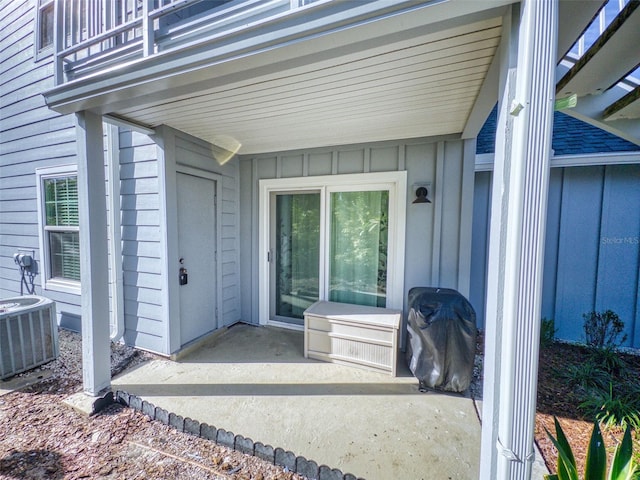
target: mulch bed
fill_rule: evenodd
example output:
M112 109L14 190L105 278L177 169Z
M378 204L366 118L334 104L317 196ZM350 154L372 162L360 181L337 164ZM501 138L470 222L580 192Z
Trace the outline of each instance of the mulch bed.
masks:
M560 373L571 365L582 365L589 356L589 350L580 345L556 342L540 350L538 385L537 410L535 426L535 440L550 471L556 472L557 452L545 432L545 428L555 435L553 416L557 417L571 446L578 465L578 472L584 472L584 463L586 456L586 451L593 428L593 419L584 418L578 407L580 402L570 385L562 379ZM622 437L622 429L603 429L603 438L610 454ZM621 353L633 378L640 378L640 356ZM634 432L634 451L640 454L640 432Z
M0 397L0 478L51 479L79 479L83 478L128 479L142 478L175 479L304 480L301 476L259 459L175 430L158 422L151 421L143 414L116 404L91 417L81 414L62 402L68 396L81 390L81 344L79 335L65 331L60 331L60 357L55 361L40 368L43 373L51 372L51 376L31 386ZM591 420L583 418L577 407L578 403L571 388L558 373L570 365L580 365L588 357L588 351L582 346L563 343L555 343L541 350L540 356L535 440L550 471L555 472L556 452L544 429L554 432L553 417L558 417L572 447L581 473L593 424ZM151 355L115 343L112 347L112 373L147 360ZM473 397L481 399L482 350L484 342L481 333L478 338L477 355L471 392ZM622 354L633 376L640 379L640 356ZM618 430L603 430L604 438L610 452L621 437L622 431ZM640 452L640 433L634 432L634 452Z
M184 433L150 419L141 413L114 403L96 415L89 417L62 403L66 397L81 390L81 344L79 335L61 330L59 359L41 368L42 373L49 369L51 376L29 387L0 396L0 479L16 479L162 479L304 480L301 476L252 456L246 455L206 440ZM115 343L112 347L112 373L147 359L149 355Z

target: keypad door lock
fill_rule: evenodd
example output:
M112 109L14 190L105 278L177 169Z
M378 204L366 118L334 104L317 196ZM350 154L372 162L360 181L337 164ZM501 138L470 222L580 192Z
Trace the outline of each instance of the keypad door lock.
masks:
M183 267L180 267L179 272L179 285L186 285L188 282L188 278L187 269Z

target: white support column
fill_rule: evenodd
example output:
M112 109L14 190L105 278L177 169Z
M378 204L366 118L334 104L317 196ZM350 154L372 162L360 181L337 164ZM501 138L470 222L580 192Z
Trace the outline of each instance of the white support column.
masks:
M504 25L500 101L493 182L485 342L485 371L481 465L480 478L485 479L530 479L533 458L533 433L535 420L539 337L549 165L555 84L555 58L557 38L557 0L545 1L525 0L520 7L514 6L511 17Z
M102 119L100 116L87 111L76 113L76 124L78 159L78 193L80 236L81 296L83 367L83 385L85 393L95 396L110 386L110 340L107 218L103 137Z

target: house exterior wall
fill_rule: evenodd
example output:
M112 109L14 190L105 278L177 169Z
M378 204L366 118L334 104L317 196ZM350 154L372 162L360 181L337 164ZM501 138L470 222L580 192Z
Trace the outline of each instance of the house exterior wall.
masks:
M583 340L583 314L593 310L597 311L614 310L625 323L625 332L628 337L627 346L640 347L640 215L640 164L564 167L551 169L545 253L542 312L543 317L554 319L558 338L576 341ZM480 327L484 325L485 288L491 172L477 172L475 182L474 219L470 299L477 311Z
M176 302L170 267L173 263L170 222L175 220L175 198L167 197L167 192L175 191L176 168L189 167L219 175L218 204L220 211L220 243L217 260L220 272L218 313L221 325L229 325L240 320L238 188L238 163L233 161L221 167L213 160L211 144L169 128L162 128L153 136L120 127L113 158L118 164L120 191L120 208L123 287L125 327L124 338L127 343L149 350L169 354L179 348L179 339L175 334ZM60 115L46 107L42 93L54 86L52 56L50 52L36 55L34 47L35 1L19 2L3 2L0 6L0 99L0 299L20 295L20 272L12 257L20 249L33 250L38 271L35 277L35 293L56 300L60 325L76 330L80 329L80 295L43 289L38 219L36 168L78 164L74 115ZM107 194L107 209L110 204Z
M405 300L409 289L415 286L435 286L455 288L463 291L468 288L469 269L466 251L470 251L470 228L466 230L464 216L471 217L471 197L463 195L463 185L473 167L474 148L469 149L466 142L450 138L428 138L420 139L384 142L362 145L350 145L240 157L240 224L243 234L240 238L241 260L241 290L243 294L241 316L244 321L257 324L259 304L257 280L259 276L258 253L258 181L267 179L393 171L407 171L407 188L404 199L407 203L404 281ZM433 204L414 204L416 184L430 183L429 194Z
M54 86L52 56L47 54L36 60L34 49L34 2L2 2L0 9L0 190L0 298L20 295L20 272L13 260L13 255L20 248L34 251L38 272L34 280L36 294L43 294L56 301L58 315L62 324L70 328L79 329L80 299L78 295L50 290L42 292L42 257L39 248L39 237L36 175L34 169L76 163L76 149L74 120L72 116L62 116L48 109L41 94L45 90Z
M166 328L162 308L164 291L162 279L162 263L165 256L163 252L164 245L160 233L161 226L160 197L161 189L158 172L158 148L155 142L146 135L126 130L121 130L119 136L120 192L124 310L125 324L124 339L126 343L161 353L164 349Z
M240 254L239 243L240 233L238 220L239 216L239 169L237 161L231 161L222 166L217 163L212 154L213 146L202 140L174 130L175 138L175 157L177 166L185 166L213 173L219 175L217 208L219 212L220 225L218 225L220 243L217 247L217 260L220 284L218 312L222 325L227 326L240 321L240 283L239 262Z

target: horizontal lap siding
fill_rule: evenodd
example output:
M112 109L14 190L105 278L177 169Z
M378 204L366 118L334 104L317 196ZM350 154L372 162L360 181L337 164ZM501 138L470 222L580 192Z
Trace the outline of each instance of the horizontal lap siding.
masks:
M166 321L163 317L162 302L163 283L162 276L162 250L160 220L160 189L158 175L158 153L156 144L147 136L129 131L122 130L119 136L120 149L121 221L125 331L124 337L126 342L148 350L160 352L165 350Z
M79 329L80 299L78 295L42 290L42 271L36 195L37 191L35 169L39 168L76 163L76 147L74 121L73 116L62 116L48 109L42 96L43 91L53 87L53 66L51 54L36 62L34 56L34 23L35 1L1 2L0 11L0 96L0 299L20 294L20 273L11 256L20 248L34 250L38 272L35 278L35 293L44 295L56 301L58 316L63 325L75 329Z
M218 267L223 272L222 279L222 307L223 323L227 326L240 320L240 285L238 273L239 268L238 261L239 254L238 249L238 221L237 178L223 177L222 184L222 200L217 207L222 209L222 236L223 246Z
M221 224L216 227L220 230L221 243L218 247L218 263L217 267L220 273L219 277L221 281L219 288L220 295L218 307L218 312L224 325L230 325L241 320L240 307L239 258L240 254L239 247L238 167L237 162L232 161L220 166L212 156L210 147L207 143L183 133L175 131L176 136L175 140L176 160L177 164L210 172L221 176L221 180L216 184L217 196L217 206L219 210Z

